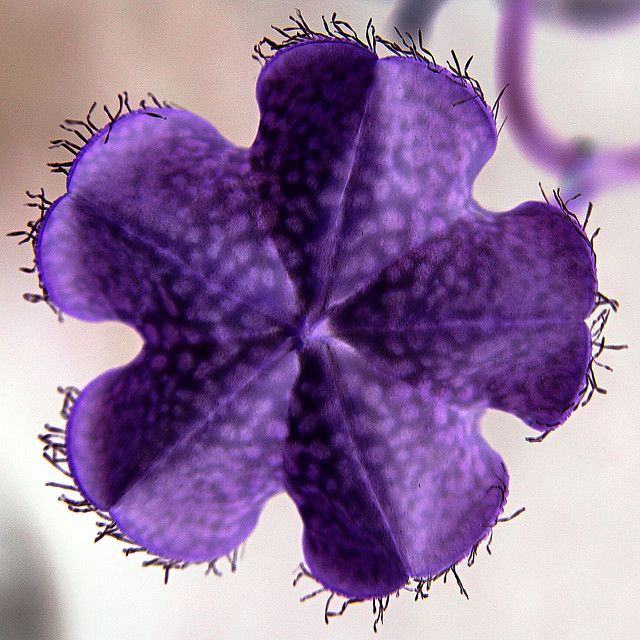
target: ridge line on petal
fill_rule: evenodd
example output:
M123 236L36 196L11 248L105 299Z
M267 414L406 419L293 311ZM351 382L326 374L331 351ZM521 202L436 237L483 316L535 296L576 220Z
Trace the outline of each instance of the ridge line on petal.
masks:
M376 335L405 332L409 329L413 331L429 331L440 328L495 325L495 329L537 326L561 326L584 322L586 318L567 318L559 319L533 318L494 320L490 317L481 319L437 320L431 321L425 320L418 324L411 324L407 326L387 326L383 327L366 325L350 325L349 330L342 330L341 334L347 334L358 332Z
M58 501L64 504L71 513L90 513L99 519L95 522L97 532L94 538L94 543L106 538L111 538L126 545L121 550L125 557L139 553L143 553L148 558L140 563L143 568L158 567L163 570L164 584L167 584L171 570L183 570L191 566L206 565L204 576L212 574L218 577L224 576L216 565L223 557L215 558L209 561L199 562L185 562L156 555L133 541L119 528L108 512L99 509L86 498L72 476L68 465L66 428L57 427L47 423L44 427L44 432L38 435L38 439L43 445L42 456L63 478L63 482L51 481L44 486L62 490L64 492L58 496ZM80 391L77 387L71 386L64 387L59 386L57 391L63 395L63 405L59 415L68 423L71 411ZM231 573L237 570L238 559L243 557L246 540L239 547L224 557L229 563ZM66 494L70 493L78 495L73 498Z
M360 453L351 433L352 429L351 421L347 412L345 411L343 395L337 383L339 366L336 361L330 347L327 345L327 356L332 375L332 382L340 407L340 411L344 417L346 429L349 440L353 447L354 457L362 473L376 509L380 515L383 527L387 532L396 552L397 558L400 562L406 575L409 576L406 554L392 529L386 514L383 509L368 472L360 457Z
M103 222L110 227L115 228L125 236L134 242L144 246L152 251L157 255L168 259L175 265L179 264L188 273L203 284L205 289L222 295L259 313L264 317L278 324L287 324L287 317L280 318L259 307L225 287L213 279L205 279L201 273L191 268L187 262L182 260L169 248L159 246L143 234L138 232L130 221L116 220L107 209L103 208L98 212L93 204L81 195L71 192L58 199L54 205L67 198L80 202L87 208L83 211L91 217ZM46 217L38 232L44 232L46 227ZM49 208L52 214L54 209L53 205ZM38 269L40 275L42 270L39 264ZM167 246L173 246L169 242ZM38 256L35 261L39 261Z
M348 174L345 180L339 200L338 219L335 224L335 230L327 248L328 254L324 290L319 293L318 302L321 309L326 309L327 302L332 288L335 276L335 264L338 256L344 228L346 209L345 199L358 159L358 153L362 139L363 126L369 110L374 87L376 80L375 69L368 87L361 118L353 142Z
M207 424L214 417L220 413L221 408L225 407L235 400L239 394L252 384L265 372L276 365L290 353L292 340L290 338L283 341L278 349L262 362L250 376L234 389L215 403L213 410L200 413ZM201 425L185 432L161 452L157 458L137 476L133 478L123 490L119 496L109 507L109 511L117 506L121 498L137 483L152 473L156 469L163 464L165 458L186 441L204 425ZM68 425L69 431L72 432L74 415L70 412ZM81 405L82 398L80 394L77 406ZM115 523L115 517L111 517ZM97 377L92 383L99 379Z

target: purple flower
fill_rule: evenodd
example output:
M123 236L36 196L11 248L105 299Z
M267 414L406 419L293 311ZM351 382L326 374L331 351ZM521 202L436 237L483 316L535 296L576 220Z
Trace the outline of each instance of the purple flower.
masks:
M477 84L464 71L439 68L413 42L395 46L367 31L367 46L356 40L348 25L334 19L328 35L312 33L301 20L282 45L265 41L278 51L266 64L256 84L261 117L256 140L248 150L233 146L205 121L186 111L158 106L128 111L91 136L68 169L67 193L50 206L37 229L37 267L47 299L65 313L89 321L118 320L136 329L145 341L141 352L128 366L106 372L81 391L68 417L65 447L72 478L89 505L112 518L118 530L145 549L172 562L204 562L231 552L250 534L267 499L287 490L304 521L304 557L314 577L327 589L356 599L378 598L402 588L410 577L429 579L443 573L475 549L497 521L507 497L508 473L500 457L482 438L477 423L489 407L513 413L544 435L562 423L582 399L592 363L592 335L584 321L603 298L598 294L593 249L582 228L565 207L530 201L498 216L482 209L472 197L473 180L496 148L496 125ZM384 44L398 55L380 60L375 45Z

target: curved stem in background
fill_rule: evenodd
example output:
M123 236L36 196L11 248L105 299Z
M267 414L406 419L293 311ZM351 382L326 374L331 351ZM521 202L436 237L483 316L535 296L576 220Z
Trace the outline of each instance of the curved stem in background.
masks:
M616 149L602 149L587 138L570 140L563 139L548 127L541 114L533 95L530 64L531 56L531 34L534 17L535 0L509 0L505 4L498 33L497 48L497 79L500 87L510 85L502 98L501 105L505 110L510 128L517 142L530 157L558 176L569 190L589 198L606 188L619 183L640 180L640 144Z
M414 33L420 28L426 36L430 33L436 15L441 6L444 4L445 0L401 0L395 10L392 17L392 26L396 26L400 31Z
M573 161L575 154L575 144L569 144L561 139L546 126L535 103L532 90L530 62L531 35L534 9L532 0L513 0L505 3L497 41L497 77L499 87L509 85L502 98L501 107L507 111L508 123L515 138L530 156L553 171L563 173Z

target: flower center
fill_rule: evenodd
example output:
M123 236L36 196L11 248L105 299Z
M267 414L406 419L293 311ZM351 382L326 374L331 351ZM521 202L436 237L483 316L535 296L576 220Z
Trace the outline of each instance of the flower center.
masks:
M330 334L328 326L328 319L322 318L312 321L308 317L303 316L296 327L292 327L291 334L294 339L296 350L300 351L310 342L317 340L323 340L329 338Z

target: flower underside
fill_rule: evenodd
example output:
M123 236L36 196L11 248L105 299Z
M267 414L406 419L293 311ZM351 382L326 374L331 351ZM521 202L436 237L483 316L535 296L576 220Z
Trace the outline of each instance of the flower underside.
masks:
M387 595L412 584L417 597L436 578L470 557L499 520L507 497L508 474L500 456L484 441L477 426L485 408L497 408L516 415L544 437L598 388L592 370L605 346L602 329L615 303L598 293L592 242L557 192L556 203L530 201L498 216L483 209L472 199L473 180L495 149L497 105L489 109L478 85L456 61L447 71L408 35L398 45L380 38L369 23L364 41L334 16L324 33L315 33L299 15L278 44L265 38L255 53L265 64L256 86L261 118L256 140L249 149L237 148L196 115L158 102L131 110L125 93L103 129L88 119L64 124L79 140L54 141L75 155L71 163L56 163L53 169L67 173L67 193L52 203L42 193L33 196L43 215L28 228L43 293L37 295L58 311L89 321L118 320L136 329L145 345L130 365L104 373L81 391L65 390L66 428L43 435L47 455L82 495L66 501L73 510L95 510L104 518L103 531L158 556L165 569L230 556L250 534L267 499L284 490L294 499L304 523L305 571L327 591L357 601L373 598L380 622ZM377 44L397 55L379 59ZM591 329L584 321L596 310Z

